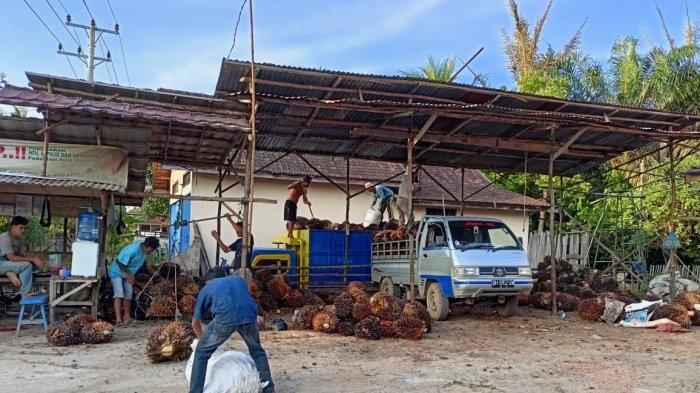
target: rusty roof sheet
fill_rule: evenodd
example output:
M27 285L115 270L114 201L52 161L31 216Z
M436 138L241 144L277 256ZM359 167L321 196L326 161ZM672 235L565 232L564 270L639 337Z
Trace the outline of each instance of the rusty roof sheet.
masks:
M170 123L196 127L237 131L242 129L238 120L227 116L190 111L184 111L148 105L123 103L103 100L102 101L52 94L6 84L4 88L0 89L0 103L10 105L26 106L41 109L47 109L75 113L99 115L117 119L124 119L162 123Z
M66 188L87 188L107 191L119 193L123 193L125 189L116 185L80 180L43 177L30 176L5 173L0 173L0 184L14 184L31 185Z

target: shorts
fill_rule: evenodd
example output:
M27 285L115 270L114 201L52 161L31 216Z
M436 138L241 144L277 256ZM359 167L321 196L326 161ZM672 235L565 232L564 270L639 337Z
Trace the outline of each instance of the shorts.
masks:
M297 203L288 200L285 201L284 210L284 221L296 221L297 217Z
M133 295L133 290L132 285L126 278L120 277L109 277L112 283L114 298L121 298L125 300L131 300Z

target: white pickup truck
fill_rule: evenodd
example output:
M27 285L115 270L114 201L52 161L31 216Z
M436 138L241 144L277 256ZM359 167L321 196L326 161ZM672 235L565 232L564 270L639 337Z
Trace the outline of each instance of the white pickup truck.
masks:
M530 292L533 284L528 259L520 241L503 222L498 219L479 217L427 216L420 221L415 241L415 281L417 288L416 298L425 300L432 319L443 320L448 317L450 301L463 301L472 302L479 297L490 297L497 303L496 310L502 316L512 316L517 309L517 294ZM372 244L372 281L379 283L381 291L397 297L408 291L410 282L409 265L409 240L376 243Z

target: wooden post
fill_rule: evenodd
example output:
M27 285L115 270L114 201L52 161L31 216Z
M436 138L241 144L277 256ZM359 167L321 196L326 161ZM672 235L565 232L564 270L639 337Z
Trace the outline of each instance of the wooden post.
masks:
M65 253L67 252L67 244L68 238L67 240L68 234L68 217L64 217L63 228L63 237L62 252Z
M464 190L465 174L465 170L462 166L461 171L461 181L460 206L460 216L464 216Z
M409 127L409 136L407 139L407 161L404 176L407 176L409 180L407 183L408 187L407 193L408 197L407 228L409 230L409 272L410 276L409 281L410 291L408 300L415 301L415 274L416 270L415 251L415 237L410 234L410 230L414 224L413 203L413 182L411 177L411 173L413 166L413 150L414 142L411 134L412 116L411 117Z
M248 137L248 142L246 148L246 157L244 195L243 228L242 267L239 271L240 276L248 280L246 273L248 265L248 256L252 253L251 244L251 228L253 212L254 181L255 159L256 135L256 122L257 102L255 80L256 76L255 63L254 29L253 8L253 0L249 0L250 34L251 44L250 79L249 88L251 95L251 106L250 123L251 131Z
M344 262L343 283L347 284L349 257L350 228L349 218L350 202L350 188L349 179L350 161L349 157L346 157L346 174L345 189L346 193L345 216L345 234L344 257Z
M555 157L554 153L550 153L548 171L548 190L550 207L549 210L550 251L551 273L552 314L557 314L556 287L556 244L555 221L554 215L555 213L555 198L553 188L553 177ZM554 128L551 129L551 139L554 143Z
M221 237L221 223L222 203L220 200L217 204L217 216L216 220L217 232ZM218 197L221 198L222 196L222 168L220 164L218 167L218 185L217 183ZM216 247L215 258L215 266L219 266L220 256L220 248L217 241Z
M676 197L677 199L676 191L675 170L674 147L674 143L673 139L670 139L668 144L669 154L669 170L671 194L671 200L669 210L669 234L675 234L675 221ZM676 292L676 249L672 245L669 250L668 271L669 271L670 287L669 285L671 299L675 298Z

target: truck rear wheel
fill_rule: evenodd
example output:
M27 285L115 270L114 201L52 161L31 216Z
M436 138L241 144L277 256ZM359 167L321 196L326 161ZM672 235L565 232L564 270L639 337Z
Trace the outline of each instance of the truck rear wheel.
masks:
M506 299L505 303L496 305L496 310L499 315L504 317L508 317L513 315L517 312L518 304L517 296L511 296Z
M444 294L440 285L435 282L433 282L428 285L426 296L426 305L431 318L438 321L447 319L449 312L449 299Z
M400 298L401 291L399 287L393 283L390 277L383 277L380 282L380 291L384 294L389 295L396 298Z

